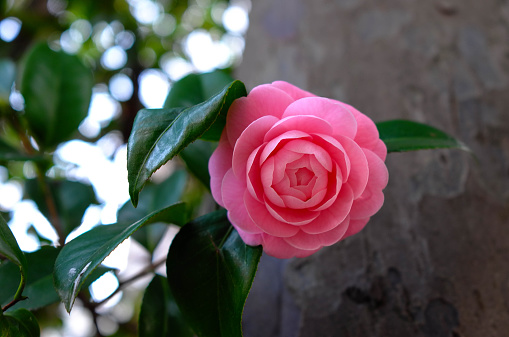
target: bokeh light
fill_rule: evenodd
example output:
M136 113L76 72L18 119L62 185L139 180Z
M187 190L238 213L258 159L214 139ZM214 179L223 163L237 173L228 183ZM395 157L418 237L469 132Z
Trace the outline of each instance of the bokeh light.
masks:
M18 35L21 29L21 21L17 18L13 17L9 17L0 21L0 39L1 39L6 42L10 42L14 40Z

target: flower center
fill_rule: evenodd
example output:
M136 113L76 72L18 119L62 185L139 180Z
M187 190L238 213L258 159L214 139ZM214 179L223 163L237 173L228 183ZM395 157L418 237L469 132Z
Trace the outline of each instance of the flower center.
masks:
M298 186L304 186L308 185L308 184L314 176L313 172L308 169L309 168L303 167L298 169L297 169L295 173L295 180L296 184L295 185L291 183L290 185L291 187ZM293 180L294 179L289 180L292 182Z

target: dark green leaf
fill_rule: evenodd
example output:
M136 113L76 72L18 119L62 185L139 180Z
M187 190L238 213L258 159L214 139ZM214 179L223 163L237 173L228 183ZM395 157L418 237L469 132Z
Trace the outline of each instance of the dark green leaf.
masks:
M203 183L206 188L210 189L210 175L208 169L208 163L209 159L213 152L215 148L215 144L211 142L201 140L197 140L180 152L180 156L185 163L188 168L193 174L195 176Z
M236 99L246 95L245 85L239 81L234 81L217 95L202 103L188 108L162 109L143 109L138 112L128 143L128 173L129 189L132 202L136 206L138 202L138 194L152 174L165 163L176 155L192 142L201 136L221 114L226 114L232 102Z
M412 151L424 149L451 148L458 148L463 150L470 151L467 146L444 132L425 124L403 120L391 120L382 122L376 124L380 135L380 139L386 144L388 152L393 152Z
M200 104L218 93L227 85L234 81L232 77L223 71L217 70L213 72L198 74L191 74L174 83L164 104L164 108L188 107ZM226 122L226 110L224 113L220 114L217 119L211 127L201 138L208 140L219 140L222 131Z
M79 182L66 180L51 180L47 179L47 185L55 202L56 209L62 228L65 237L73 230L79 226L86 210L90 205L97 203L93 187ZM49 210L45 198L45 196L37 179L31 179L26 181L25 188L26 197L32 199L37 205L42 214L49 219L51 219Z
M176 236L170 247L167 262L167 271L169 284L184 317L197 335L201 337L209 336L238 337L242 336L241 327L241 319L244 305L252 284L260 257L262 253L262 248L247 246L228 221L225 210L221 210L196 219L184 226Z
M74 239L64 246L55 263L54 278L55 286L59 295L67 310L70 311L75 299L85 280L96 267L121 243L142 226L158 222L173 223L179 225L185 224L187 212L184 203L178 203L156 212L150 214L138 221L130 225L126 225L121 223L117 224L98 226Z
M17 309L17 310L7 313L3 316L0 312L0 336L5 337L40 337L40 329L37 321L34 315L30 312L25 309Z
M2 58L0 61L0 101L9 102L9 98L11 89L15 79L16 73L16 66L14 62L9 59Z
M0 215L0 254L6 257L6 258L17 266L10 274L16 275L19 284L17 288L18 289L10 288L8 282L6 282L5 292L10 300L16 300L21 298L23 289L24 289L26 281L27 263L25 255L21 250L15 238L5 220Z
M9 227L3 218L4 217L0 217L0 253L18 266L20 267L22 273L25 273L27 264L26 259Z
M156 274L144 293L139 319L139 324L138 335L145 337L191 337L195 336L183 320L180 312L171 292L166 278Z
M59 298L53 286L53 277L52 275L54 263L60 249L48 246L44 246L38 251L26 254L27 268L26 285L23 294L27 299L19 302L11 308L23 308L31 310L40 308L47 305L57 302ZM19 282L20 278L18 273L16 273L16 266L10 262L0 265L0 278L2 281L2 287L0 287L0 304L3 306L9 302L9 295Z
M184 170L177 170L166 180L159 184L148 184L140 194L140 199L137 209L128 201L118 212L117 222L122 223L132 223L140 219L147 214L166 207L179 201L187 183L187 179L188 173ZM133 238L141 244L151 252L154 250L168 227L161 224L154 224L154 225L143 227L133 234Z
M92 92L93 78L91 71L82 64L77 56L69 55L63 52L56 52L50 49L45 42L30 50L27 56L22 76L21 91L25 100L25 116L31 130L34 134L39 144L44 147L52 147L63 141L67 140L77 129L80 123L87 115Z
M40 337L40 329L36 317L29 311L25 309L21 308L5 313L5 318L9 325L10 333L2 334L2 337L16 336L31 337ZM1 317L0 319L0 325L2 324ZM2 329L0 326L0 332Z

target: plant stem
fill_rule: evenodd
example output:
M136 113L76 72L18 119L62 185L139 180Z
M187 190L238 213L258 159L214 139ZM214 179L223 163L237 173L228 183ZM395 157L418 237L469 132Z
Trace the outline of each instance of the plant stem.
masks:
M5 311L16 304L18 302L27 299L27 297L23 296L22 295L26 282L25 278L23 273L21 273L21 278L19 286L13 300L2 308L2 312Z
M36 169L38 182L43 193L46 205L48 209L50 219L48 219L55 229L59 237L59 243L61 247L65 244L65 237L62 229L62 225L58 214L55 202L45 178L45 171L41 164L36 163ZM20 139L27 154L32 155L38 152L32 145L16 113L11 113L11 123L18 135L19 139Z
M122 290L125 286L152 272L160 266L166 262L166 258L164 258L160 260L151 264L136 274L129 278L125 280L119 282L119 285L115 291L106 298L99 302L95 303L96 308L97 307L103 304L109 300Z
M50 222L55 229L59 237L59 242L60 246L64 246L65 242L65 237L59 215L58 214L55 201L48 184L43 173L43 169L37 164L37 176L40 187L44 195L45 202L48 209L49 214Z

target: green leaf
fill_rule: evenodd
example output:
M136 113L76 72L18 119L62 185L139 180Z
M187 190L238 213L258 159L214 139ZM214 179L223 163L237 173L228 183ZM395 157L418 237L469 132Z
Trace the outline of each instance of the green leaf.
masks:
M208 169L208 162L215 148L215 144L211 142L201 140L197 140L180 152L180 156L185 163L187 167L198 179L207 189L210 189L210 175Z
M54 277L55 287L68 312L70 311L76 297L84 282L93 270L120 244L142 226L158 222L173 223L179 225L185 224L187 214L185 204L178 203L156 212L151 213L142 219L128 226L122 223L98 226L72 240L63 247L55 262Z
M198 218L187 224L182 228L173 241L168 254L167 265L168 280L176 301L185 319L199 337L211 336L234 337L242 336L241 325L241 319L244 305L252 284L262 252L261 246L253 247L246 245L228 221L225 209Z
M25 100L25 117L39 145L45 148L54 146L63 141L67 140L77 129L80 123L87 115L92 92L93 78L91 71L83 65L77 56L51 50L46 43L41 43L29 51L23 69L21 85L21 92Z
M467 146L446 133L428 125L406 120L391 120L382 122L376 124L380 135L380 139L384 142L387 147L388 152L393 152L412 151L426 149L449 148L456 148L471 152Z
M152 174L165 163L176 155L192 142L201 136L216 120L220 114L226 114L230 106L235 99L246 95L245 85L239 81L234 81L217 95L202 103L188 108L160 109L143 109L139 111L134 122L133 129L128 141L128 172L129 190L132 202L136 206L138 202L138 194Z
M0 336L5 337L40 337L40 329L37 321L34 315L29 311L25 309L18 309L4 314L3 316L0 312Z
M139 319L138 335L145 337L193 337L193 333L183 320L179 309L173 297L166 278L156 274L147 288L143 297Z
M62 227L62 231L65 237L73 230L79 226L86 210L91 204L98 204L92 186L75 181L63 180L51 180L47 179L47 185L52 195L55 202L56 209ZM50 213L45 198L45 196L37 179L31 179L26 181L25 188L26 197L32 199L37 205L42 214L51 221Z
M170 177L160 184L148 184L140 194L140 199L137 209L129 202L122 206L118 213L117 222L122 223L132 223L140 219L147 214L166 207L179 201L186 186L188 174L185 170L176 170ZM168 227L161 224L154 224L154 225L143 227L133 234L133 238L145 247L149 252L153 252Z
M17 288L17 290L13 289L10 292L8 288L6 288L9 292L8 294L10 294L9 298L16 300L21 298L24 287L25 287L26 281L27 262L24 254L21 250L15 238L5 220L0 215L0 254L4 256L15 264L20 273L19 281L19 285ZM16 270L11 272L15 275L19 275Z
M60 249L48 246L44 246L40 250L30 253L26 253L27 267L26 286L22 294L28 298L19 302L11 308L23 308L31 310L40 308L56 302L60 300L53 286L53 278L52 274L55 261ZM2 286L0 289L0 302L3 306L8 303L8 297L5 290L9 291L19 280L19 276L12 273L15 266L9 263L0 265L0 278L2 281Z
M25 256L19 247L16 240L9 227L5 220L0 215L0 254L1 254L21 268L22 273L25 273L27 264Z
M0 77L0 104L2 100L4 102L9 102L9 98L12 86L14 82L16 74L16 66L14 62L10 59L2 58L0 61L0 74L2 74Z
M191 74L174 83L168 95L164 104L164 108L188 107L199 104L205 101L218 93L227 85L234 81L232 77L223 71L217 70L213 72L198 74ZM219 140L226 121L226 110L224 113L220 114L217 119L211 127L201 138L207 140Z

